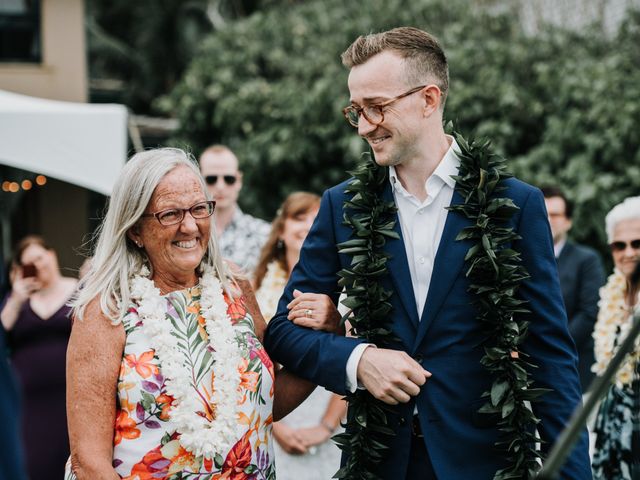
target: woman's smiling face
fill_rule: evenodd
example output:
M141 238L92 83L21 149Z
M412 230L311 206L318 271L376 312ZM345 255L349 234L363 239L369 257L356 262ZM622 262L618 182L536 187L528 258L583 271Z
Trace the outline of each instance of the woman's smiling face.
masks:
M183 220L178 224L166 226L160 224L156 217L152 216L141 218L136 227L131 231L130 236L134 241L141 243L146 252L152 267L154 280L159 277L177 283L191 284L196 277L196 270L205 254L211 232L211 217L195 220L189 212L185 212ZM154 191L145 213L150 214L169 209L187 209L197 203L207 200L200 180L188 166L179 166L165 175Z

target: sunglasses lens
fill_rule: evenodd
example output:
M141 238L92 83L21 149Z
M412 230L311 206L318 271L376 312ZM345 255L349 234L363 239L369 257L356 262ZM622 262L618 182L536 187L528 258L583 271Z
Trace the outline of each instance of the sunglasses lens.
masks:
M626 249L628 244L629 245L630 245L632 249L639 250L640 248L640 239L635 239L637 240L633 240L628 243L621 241L612 242L609 246L612 251L620 252Z
M236 176L230 175L226 175L222 178L224 178L224 182L228 185L232 185L236 182L237 178Z
M616 251L615 252L624 250L626 247L626 243L624 242L619 241L615 242L612 242L609 246L612 251Z
M206 177L205 175L205 180L208 185L215 185L217 182L218 176L216 175L207 175Z

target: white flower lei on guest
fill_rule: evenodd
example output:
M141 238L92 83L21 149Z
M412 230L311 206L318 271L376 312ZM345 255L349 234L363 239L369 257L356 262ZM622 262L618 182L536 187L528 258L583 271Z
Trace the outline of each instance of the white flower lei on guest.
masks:
M188 451L195 455L213 459L217 453L224 456L238 439L237 428L237 392L240 382L238 367L241 358L233 327L229 318L221 284L210 269L206 269L200 281L201 291L200 307L208 336L209 346L215 356L213 371L215 387L211 399L215 412L213 422L196 413L203 408L192 387L192 375L178 344L177 338L171 334L166 315L166 299L161 296L160 291L148 277L149 272L144 266L142 271L131 280L131 297L138 303L137 313L142 322L142 330L149 340L166 378L166 393L174 398L169 414L176 430L180 435L179 442Z
M267 265L267 270L260 286L255 295L259 306L264 318L268 322L276 313L278 303L286 285L288 280L287 272L282 268L279 260L274 260Z
M612 358L618 350L620 344L627 336L632 326L631 315L625 300L625 293L627 286L626 278L617 268L609 278L605 286L600 289L599 313L593 334L595 358L596 362L590 369L598 375L603 374ZM626 385L630 385L633 379L636 365L640 358L637 340L635 351L627 355L616 374L615 383L620 388Z

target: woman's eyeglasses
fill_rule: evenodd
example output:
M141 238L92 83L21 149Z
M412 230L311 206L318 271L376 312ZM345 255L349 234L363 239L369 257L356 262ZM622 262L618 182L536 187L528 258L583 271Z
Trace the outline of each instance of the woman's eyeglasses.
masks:
M224 181L226 185L230 186L234 184L237 180L237 176L233 175L222 175L224 176L216 175L208 175L204 177L207 184L211 186L215 185L218 181L219 177L221 177Z
M182 222L187 211L188 211L195 220L202 219L210 217L214 211L216 203L215 201L206 201L197 203L190 207L185 209L181 209L177 208L164 210L157 212L142 215L142 217L155 217L161 225L166 226L174 225Z
M620 241L616 241L609 244L609 248L610 248L612 252L620 252L626 250L627 246L631 246L632 249L639 250L640 248L640 239L636 239L629 242Z

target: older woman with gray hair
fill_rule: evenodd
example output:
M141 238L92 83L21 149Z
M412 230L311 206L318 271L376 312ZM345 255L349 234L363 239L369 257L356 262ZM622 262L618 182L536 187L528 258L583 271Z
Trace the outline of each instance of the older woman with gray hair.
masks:
M631 327L634 311L639 307L640 273L640 196L628 198L611 210L605 218L607 236L615 267L605 286L600 291L599 313L594 332L596 362L591 370L598 374L602 374L615 353L628 334ZM640 459L640 446L632 433L639 427L640 403L640 350L637 342L635 351L626 357L600 406L595 424L596 441L593 462L594 478L598 480L610 479L623 480L638 478Z
M283 371L276 371L261 343L265 325L248 281L233 273L218 254L211 218L216 203L207 197L207 189L192 158L178 149L159 149L136 154L124 168L116 184L99 235L90 270L74 303L74 323L67 356L67 404L71 452L65 478L89 479L148 478L160 479L275 478L270 425L293 409L311 392L314 386Z

